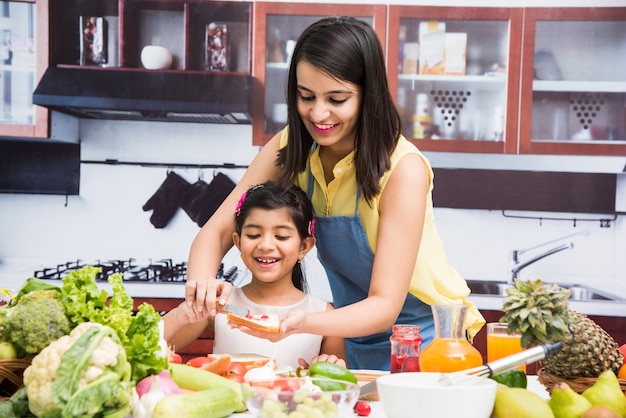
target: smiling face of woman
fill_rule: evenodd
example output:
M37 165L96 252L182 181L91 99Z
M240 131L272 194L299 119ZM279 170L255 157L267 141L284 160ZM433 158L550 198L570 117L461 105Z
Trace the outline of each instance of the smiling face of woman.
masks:
M298 112L307 130L315 141L321 146L325 146L336 149L346 155L353 150L360 114L361 94L359 86L355 84L338 80L331 77L306 61L302 61L297 64L296 72L297 76L298 99L297 104Z

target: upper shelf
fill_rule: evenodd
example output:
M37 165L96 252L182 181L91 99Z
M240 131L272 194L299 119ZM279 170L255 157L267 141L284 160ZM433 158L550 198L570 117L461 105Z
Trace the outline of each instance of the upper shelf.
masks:
M148 45L156 45L167 48L173 57L170 70L212 71L210 43L214 36L214 28L219 27L223 34L220 38L229 64L220 68L220 72L229 72L251 74L251 51L252 3L246 2L179 0L164 1L150 0L92 0L87 2L80 0L58 0L58 5L51 11L52 35L51 39L52 65L79 65L97 68L122 68L143 69L141 58L142 49ZM101 60L85 60L82 53L90 44L95 45L95 39L101 40L105 58ZM85 34L87 22L97 19L100 23L92 34Z
M622 93L626 92L626 81L547 81L535 80L533 83L533 91L560 92L595 92L618 93Z

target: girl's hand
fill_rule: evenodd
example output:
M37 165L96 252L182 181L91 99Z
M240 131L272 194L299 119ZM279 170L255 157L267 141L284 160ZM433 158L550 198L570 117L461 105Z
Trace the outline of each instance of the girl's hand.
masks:
M343 367L347 367L345 360L337 357L336 355L321 354L316 356L311 359L310 363L307 363L305 359L301 358L298 359L298 362L301 367L307 369L311 366L309 365L319 361L326 361L343 366Z
M237 324L233 324L229 322L229 325L234 329L238 329L243 332L250 335L254 336L258 338L266 339L272 342L276 342L281 340L287 335L281 332L269 332L256 329L246 326Z
M201 280L188 280L185 284L185 302L188 308L193 309L199 314L203 315L204 319L208 316L215 316L217 312L216 307L216 299L219 298L219 303L224 306L227 302L232 288L232 283L221 281L212 278Z

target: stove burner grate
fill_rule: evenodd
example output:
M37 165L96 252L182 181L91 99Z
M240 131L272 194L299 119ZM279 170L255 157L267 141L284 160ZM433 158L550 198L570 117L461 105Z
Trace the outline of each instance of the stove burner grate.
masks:
M186 281L187 262L174 263L171 259L150 260L147 264L138 264L135 258L103 261L98 260L93 263L86 263L81 260L70 261L65 263L59 264L55 267L49 267L34 271L34 277L44 280L61 280L69 273L80 269L88 265L95 267L100 268L101 272L96 276L96 281L106 281L110 275L117 273L121 273L125 282L157 283L182 283ZM216 278L231 282L238 276L236 265L226 270L222 262Z

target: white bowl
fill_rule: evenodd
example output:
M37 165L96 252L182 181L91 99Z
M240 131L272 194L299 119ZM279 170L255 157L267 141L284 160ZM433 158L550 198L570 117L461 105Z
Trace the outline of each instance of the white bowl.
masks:
M413 418L417 416L444 418L489 418L493 410L497 388L497 382L489 378L471 377L467 376L461 381L450 386L441 385L438 380L442 373L434 372L408 372L404 373L394 373L380 377L376 380L380 401L387 418Z
M148 45L143 48L141 52L141 61L143 65L146 69L166 69L170 68L173 59L172 55L168 49L161 46L153 45Z

